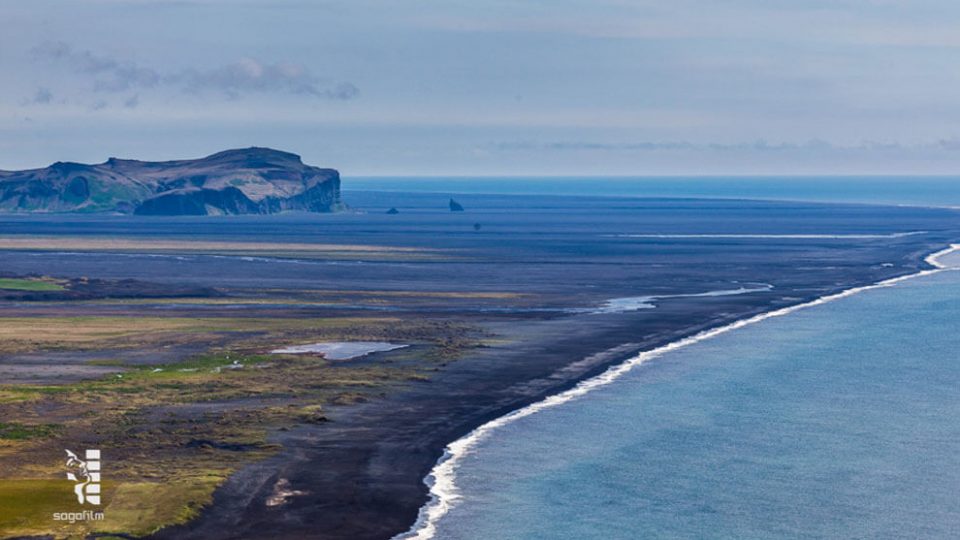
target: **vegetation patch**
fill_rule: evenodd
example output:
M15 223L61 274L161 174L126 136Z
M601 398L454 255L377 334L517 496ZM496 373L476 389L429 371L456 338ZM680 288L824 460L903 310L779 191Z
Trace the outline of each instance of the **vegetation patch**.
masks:
M52 280L46 279L31 279L9 278L0 278L0 289L10 290L43 292L50 291L62 291L66 289L62 284Z
M162 483L152 482L131 482L119 484L104 511L106 519L94 528L98 532L123 531L136 536L146 535L157 531L162 527L185 523L196 517L201 509L212 501L213 490L225 480L227 471L215 471Z
M43 424L33 425L14 422L0 422L0 439L15 440L23 440L50 437L58 433L60 426L53 424Z
M479 331L472 325L436 319L404 317L318 317L158 316L156 312L124 307L125 316L29 316L0 318L0 353L54 350L89 351L63 363L68 368L74 365L114 367L124 370L95 379L64 382L53 376L45 384L0 384L0 530L5 534L69 537L121 535L125 537L148 535L162 527L191 521L210 501L214 490L236 469L278 452L268 434L296 425L317 427L332 420L330 406L363 402L384 395L392 386L425 382L437 366L482 343ZM71 511L71 485L63 475L64 448L100 448L110 466L103 485L105 521L70 524L50 520L51 511ZM331 362L318 355L266 354L279 346L316 341L382 341L412 343L412 347L344 362ZM145 361L134 352L174 351Z
M184 523L194 518L202 508L211 502L213 491L226 478L227 470L212 470L204 474L186 477L166 482L121 482L107 481L103 483L104 505L94 510L103 512L104 520L70 522L54 520L53 513L76 513L92 509L78 504L72 492L72 483L65 478L51 479L4 479L0 486L0 531L5 537L16 536L52 535L56 538L82 538L93 533L99 535L122 532L124 537L148 535L165 526Z
M55 533L57 537L69 536L68 524L54 522L51 515L55 512L67 512L80 510L71 488L71 484L65 477L61 479L28 479L4 478L0 485L0 529L6 537L26 536Z

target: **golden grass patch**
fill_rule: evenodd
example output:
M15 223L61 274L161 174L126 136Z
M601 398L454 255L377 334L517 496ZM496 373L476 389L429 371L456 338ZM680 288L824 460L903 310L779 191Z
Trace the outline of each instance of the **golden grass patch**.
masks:
M7 342L22 342L39 344L55 342L60 343L80 343L108 339L147 332L185 330L197 324L195 319L188 319L134 317L26 317L22 318L0 318L0 340Z
M203 507L211 502L213 492L227 476L225 471L211 471L207 473L163 482L103 482L104 505L100 506L80 505L74 497L72 489L73 483L65 478L4 479L0 484L0 535L7 537L51 535L55 538L82 538L93 533L121 532L137 536L149 534L164 526L185 523L195 517ZM103 512L103 519L71 522L54 519L54 514L79 513L84 511Z
M212 501L213 491L226 479L226 472L210 472L212 473L170 480L165 482L128 482L117 485L108 504L104 510L105 519L92 529L99 532L122 531L138 536L152 533L162 527L186 523L198 515L201 509Z
M0 317L0 352L19 352L35 350L64 349L79 350L137 345L141 346L161 340L167 342L181 342L190 340L190 335L214 332L264 332L290 330L300 331L343 328L358 324L381 323L390 319L337 318L293 319L239 318L195 318L139 316L135 317L86 316L78 317Z

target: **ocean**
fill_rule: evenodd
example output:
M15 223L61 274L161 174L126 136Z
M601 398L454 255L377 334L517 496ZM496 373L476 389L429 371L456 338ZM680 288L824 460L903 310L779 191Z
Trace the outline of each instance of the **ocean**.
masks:
M611 383L498 426L463 453L455 468L455 493L446 493L447 512L434 521L433 537L445 539L826 538L960 538L960 376L960 272L944 271L868 290L764 320L672 350L636 366ZM943 260L957 265L956 254Z
M355 191L393 191L462 194L551 195L584 195L608 197L696 198L778 200L924 206L960 207L960 177L903 176L827 176L805 177L796 176L744 177L484 177L348 177L343 178L344 189Z

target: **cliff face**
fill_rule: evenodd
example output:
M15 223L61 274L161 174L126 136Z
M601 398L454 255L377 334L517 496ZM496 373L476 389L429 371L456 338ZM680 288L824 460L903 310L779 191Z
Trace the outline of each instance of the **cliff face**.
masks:
M160 162L148 162L111 158L104 163L95 165L59 162L47 168L22 171L0 171L0 212L113 212L158 215L268 214L284 211L330 212L339 208L340 179L337 170L305 166L298 155L265 148L249 148L221 152L201 159Z

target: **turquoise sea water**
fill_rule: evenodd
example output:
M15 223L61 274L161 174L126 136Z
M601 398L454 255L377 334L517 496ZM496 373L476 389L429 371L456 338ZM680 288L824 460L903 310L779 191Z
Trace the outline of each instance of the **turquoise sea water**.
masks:
M636 368L615 382L572 401L520 419L494 431L462 460L456 480L462 499L438 522L437 539L813 538L960 538L960 271L947 271L859 294L764 321L668 353Z

